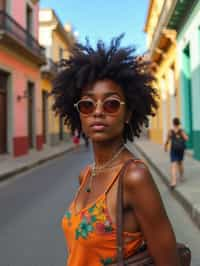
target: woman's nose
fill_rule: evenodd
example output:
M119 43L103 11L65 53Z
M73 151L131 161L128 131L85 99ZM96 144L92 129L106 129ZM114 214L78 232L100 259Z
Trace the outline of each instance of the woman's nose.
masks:
M103 105L101 100L98 100L96 103L96 107L94 113L94 115L100 115L104 114Z

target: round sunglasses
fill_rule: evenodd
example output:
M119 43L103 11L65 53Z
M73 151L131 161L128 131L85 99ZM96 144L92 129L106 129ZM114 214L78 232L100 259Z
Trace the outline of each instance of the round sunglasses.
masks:
M97 101L95 101L91 99L81 99L83 100L79 100L76 104L75 102L74 107L76 107L77 111L81 113L81 114L88 115L93 114L97 106L98 102L100 102L103 108L104 113L110 114L114 114L118 112L121 106L125 104L126 103L117 99L106 99L102 101L101 100Z

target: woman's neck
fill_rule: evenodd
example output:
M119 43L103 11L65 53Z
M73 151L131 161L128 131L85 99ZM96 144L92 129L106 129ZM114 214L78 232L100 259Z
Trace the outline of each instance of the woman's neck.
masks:
M116 140L104 142L93 142L93 149L94 157L94 161L97 166L100 166L104 164L113 158L113 157L119 150L124 144L123 140L122 139L118 139ZM115 159L118 160L120 156L120 154L118 158Z

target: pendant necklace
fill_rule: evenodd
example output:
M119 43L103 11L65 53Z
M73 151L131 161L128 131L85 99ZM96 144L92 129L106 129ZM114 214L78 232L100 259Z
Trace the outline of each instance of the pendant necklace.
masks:
M85 190L88 193L92 192L91 191L92 184L93 178L96 175L97 171L101 171L107 168L108 168L108 167L120 154L124 149L125 148L124 144L123 144L116 153L113 157L104 164L98 167L97 167L94 162L91 169L91 176L90 174L88 185Z

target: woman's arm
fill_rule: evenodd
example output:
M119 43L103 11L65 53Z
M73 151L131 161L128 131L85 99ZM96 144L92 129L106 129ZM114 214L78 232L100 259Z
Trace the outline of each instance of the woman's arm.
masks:
M179 258L177 253L176 242L175 236L171 225L166 213L158 190L154 182L148 169L143 163L137 163L130 166L125 177L125 193L126 199L133 209L135 213L137 219L145 238L147 242L148 248L150 253L154 259L156 266L180 266Z
M181 130L181 134L184 140L187 141L189 139L188 135L183 131L185 130Z
M164 145L164 150L167 151L168 146L171 136L171 130L169 130L167 136L166 141Z

